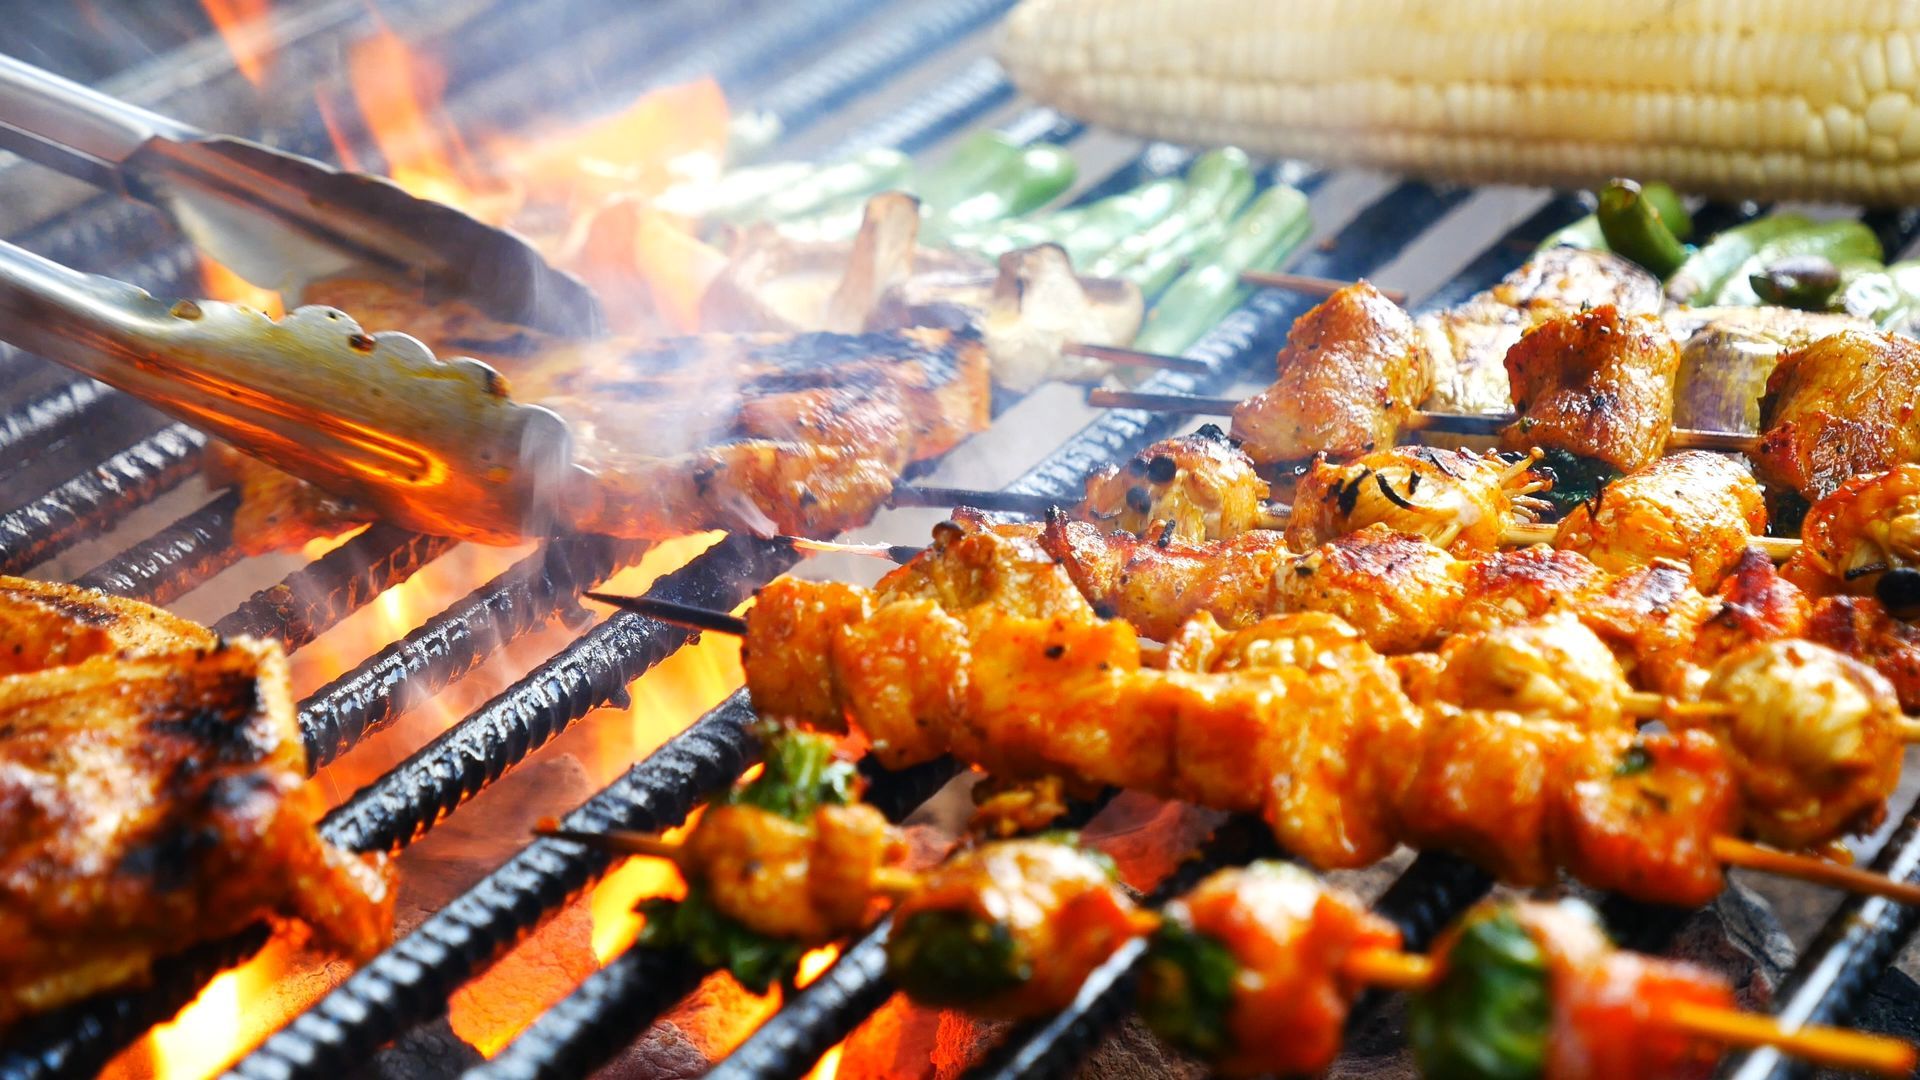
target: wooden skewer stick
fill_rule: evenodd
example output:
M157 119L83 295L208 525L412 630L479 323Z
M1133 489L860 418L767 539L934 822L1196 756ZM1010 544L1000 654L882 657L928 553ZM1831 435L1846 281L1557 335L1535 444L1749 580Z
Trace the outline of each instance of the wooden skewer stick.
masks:
M1775 1016L1676 1001L1654 1021L1724 1047L1748 1048L1771 1047L1800 1060L1845 1071L1856 1070L1894 1078L1910 1076L1917 1065L1915 1046L1897 1038L1833 1027L1813 1026L1796 1029L1785 1028Z
M746 634L747 629L745 619L730 614L645 596L635 597L585 591L582 595L591 600L616 607L622 610L693 629L742 636Z
M1240 399L1161 393L1150 393L1094 388L1088 391L1087 402L1092 407L1138 409L1174 414L1230 416L1241 403ZM1496 435L1518 419L1513 413L1459 414L1417 411L1408 418L1404 430L1431 431L1469 435ZM1759 449L1760 436L1741 433L1677 428L1672 431L1667 445L1669 449L1699 449L1752 453Z
M1895 880L1885 875L1809 855L1787 852L1728 837L1717 837L1712 841L1715 858L1728 865L1782 876L1865 895L1882 897L1905 905L1920 906L1920 884Z
M684 843L657 835L628 830L611 830L596 832L563 829L549 819L537 824L534 831L537 836L566 840L618 854L662 858L684 867L687 852ZM869 882L876 893L897 898L914 892L921 884L921 875L899 867L884 866L876 868Z
M1194 374L1206 374L1213 370L1212 365L1202 360L1138 350L1122 347L1070 342L1062 348L1063 353L1093 359L1120 366L1152 368Z
M950 508L963 506L986 511L1017 513L1040 516L1060 500L1053 497L1019 492L900 484L895 486L888 504L894 507L913 507Z
M1557 536L1557 527L1551 524L1539 523L1517 523L1509 526L1503 533L1501 540L1503 546L1518 547L1541 543L1553 543ZM1797 538L1765 536L1749 536L1748 541L1749 546L1759 548L1776 562L1785 561L1801 549L1803 541Z
M843 554L879 558L899 564L908 563L924 551L924 547L909 545L891 545L875 543L851 543L814 540L806 537L785 537L796 550L826 554Z
M1651 1021L1725 1047L1745 1048L1772 1047L1801 1060L1836 1069L1865 1071L1892 1077L1908 1077L1916 1066L1916 1049L1908 1042L1896 1038L1825 1026L1787 1029L1773 1016L1691 1003L1673 1003L1665 1013L1650 1017ZM1420 992L1432 986L1440 972L1429 956L1379 949L1350 954L1341 972L1359 984L1406 992Z
M1327 297L1355 282L1275 271L1247 270L1240 274L1239 279L1242 284L1260 287L1278 288L1310 296ZM1389 289L1379 289L1380 293L1395 304L1404 304L1407 298L1405 290Z

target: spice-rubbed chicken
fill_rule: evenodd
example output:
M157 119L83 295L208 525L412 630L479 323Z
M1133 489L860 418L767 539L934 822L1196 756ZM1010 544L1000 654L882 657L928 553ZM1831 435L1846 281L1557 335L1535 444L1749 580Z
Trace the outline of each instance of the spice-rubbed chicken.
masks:
M1137 908L1115 880L1112 863L1059 839L998 841L961 853L927 875L921 889L898 905L887 947L889 975L907 994L924 1003L957 1007L995 1018L1025 1018L1057 1011L1071 1002L1088 975L1116 949L1151 926L1153 916Z
M0 650L0 924L0 1025L101 992L145 981L157 959L197 941L232 934L263 918L284 917L307 923L329 947L362 959L382 948L392 931L392 892L382 861L341 853L318 838L299 793L305 774L305 753L293 711L284 656L275 643L219 639L209 631L139 604L67 587L0 579L0 626L13 646Z
M1659 282L1640 267L1612 253L1557 246L1539 254L1490 289L1457 306L1421 316L1415 323L1419 343L1433 374L1433 391L1423 404L1434 411L1461 413L1501 412L1510 407L1511 394L1504 357L1526 332L1547 320L1609 305L1625 316L1658 313L1663 303Z
M1759 477L1769 485L1790 489L1810 501L1824 498L1853 476L1884 471L1904 463L1920 461L1920 424L1915 421L1915 402L1920 400L1920 343L1902 335L1843 332L1785 354L1771 373L1760 409L1762 435L1755 459Z
M1391 445L1430 389L1431 375L1425 356L1414 347L1412 322L1407 313L1364 280L1338 291L1295 321L1277 358L1278 376L1271 385L1235 407L1231 430L1254 460L1264 463L1304 461L1322 453L1339 460Z
M1368 453L1340 465L1319 458L1297 485L1285 533L1291 546L1303 551L1376 523L1423 538L1455 554L1463 556L1495 550L1513 525L1532 522L1548 505L1533 496L1548 485L1530 472L1531 456L1483 454L1426 446L1399 446Z
M1168 535L1181 540L1202 540L1236 535L1261 527L1268 516L1264 504L1270 488L1255 470L1254 462L1216 426L1210 424L1189 435L1160 440L1132 456L1124 465L1110 465L1088 477L1080 514L1101 526L1142 535Z
M1517 421L1502 433L1502 445L1519 452L1539 448L1626 474L1659 458L1671 435L1675 383L1680 357L1678 346L1656 318L1624 314L1608 306L1544 321L1511 348L1505 359Z
M1711 589L1748 549L1751 537L1764 534L1767 520L1762 492L1743 463L1733 458L1703 451L1685 451L1658 459L1604 486L1595 498L1576 506L1560 524L1554 544L1584 554L1605 570L1619 572L1665 559L1690 566L1696 586Z
M1895 465L1891 470L1851 477L1812 505L1802 522L1802 546L1789 561L1784 572L1804 588L1817 594L1876 595L1907 617L1920 613L1920 463Z

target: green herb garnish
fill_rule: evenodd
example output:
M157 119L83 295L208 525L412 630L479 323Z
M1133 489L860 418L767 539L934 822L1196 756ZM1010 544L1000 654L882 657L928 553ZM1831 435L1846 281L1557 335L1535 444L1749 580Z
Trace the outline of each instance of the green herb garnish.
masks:
M1537 1080L1542 1074L1552 1013L1545 953L1511 909L1499 906L1469 919L1448 955L1444 973L1438 984L1413 998L1409 1008L1409 1036L1421 1075L1429 1080Z
M1171 921L1163 923L1150 938L1138 998L1138 1010L1151 1029L1175 1046L1208 1060L1216 1060L1234 1051L1228 1020L1239 963L1230 950L1216 938Z

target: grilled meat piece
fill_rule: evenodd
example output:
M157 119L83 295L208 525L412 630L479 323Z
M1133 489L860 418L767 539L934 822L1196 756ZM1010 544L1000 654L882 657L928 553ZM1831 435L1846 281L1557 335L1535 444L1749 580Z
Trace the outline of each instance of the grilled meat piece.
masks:
M1874 595L1889 571L1920 571L1920 465L1908 463L1885 471L1851 477L1813 504L1802 523L1803 546L1790 561L1795 581L1820 594Z
M1275 570L1270 611L1321 611L1339 616L1358 628L1369 645L1385 654L1433 647L1453 626L1464 598L1462 583L1466 564L1420 538L1376 524L1324 544Z
M1544 505L1531 496L1547 486L1528 471L1532 460L1424 446L1399 446L1371 452L1340 465L1317 459L1296 488L1285 536L1295 550L1304 551L1375 523L1422 538L1461 557L1496 550L1511 525L1532 521Z
M730 804L708 807L685 842L682 870L706 887L705 895L717 911L762 934L814 943L828 942L866 926L876 896L875 873L905 857L906 841L873 806L857 804L819 806L808 820L796 821L753 805Z
M1320 452L1339 460L1391 445L1430 388L1432 375L1426 357L1414 348L1412 322L1405 312L1365 280L1339 290L1294 322L1277 360L1278 378L1270 386L1240 403L1233 412L1232 431L1255 461L1266 463L1306 461Z
M141 605L80 590L7 579L0 586L0 625L22 635L0 681L0 910L0 1025L98 993L142 983L156 960L198 940L228 936L263 918L296 918L313 928L327 946L360 960L377 952L391 935L393 894L382 859L366 860L332 849L316 835L300 792L307 763L289 692L286 662L277 643L218 639L210 632Z
M1766 484L1791 489L1810 501L1824 498L1853 476L1884 471L1904 463L1920 461L1920 423L1916 423L1915 401L1920 401L1920 343L1900 335L1842 332L1784 354L1769 377L1760 409L1761 439L1755 458L1758 474Z
M1713 595L1715 605L1705 621L1695 630L1690 663L1701 669L1712 668L1722 657L1754 643L1801 637L1806 631L1811 606L1804 592L1784 576L1765 552L1751 547L1744 552Z
M1196 544L1107 533L1087 522L1049 521L1041 543L1098 611L1131 623L1146 637L1164 640L1195 614L1208 611L1226 626L1245 626L1271 610L1274 575L1293 560L1280 533L1256 531Z
M1692 646L1699 629L1717 610L1715 602L1692 587L1689 571L1673 564L1657 564L1633 569L1608 581L1602 588L1587 595L1575 613L1613 646L1636 683L1666 694L1686 695L1689 676L1697 670L1692 663Z
M1127 940L1145 931L1151 923L1113 879L1108 865L1070 845L1046 840L1008 840L988 844L961 853L928 874L922 889L898 905L888 947L889 970L910 996L926 1004L963 1006L981 1016L1012 1019L1046 1015L1072 1002L1087 976ZM955 938L975 957L959 970Z
M1430 698L1468 709L1499 710L1578 723L1591 728L1618 728L1628 722L1623 700L1632 689L1617 658L1603 640L1571 614L1564 612L1475 633L1458 633L1448 638L1437 652L1438 667L1425 691Z
M1702 728L1716 736L1732 758L1740 777L1747 829L1761 841L1790 849L1818 846L1836 836L1869 831L1885 819L1886 801L1899 782L1903 755L1900 703L1892 686L1874 670L1830 648L1807 641L1790 639L1754 643L1721 659L1703 688L1704 700L1735 706L1726 716L1678 715L1673 726Z
M1372 950L1398 951L1401 932L1349 893L1331 888L1295 864L1266 861L1216 872L1165 908L1166 927L1155 937L1143 974L1142 1009L1152 1025L1188 1050L1206 1052L1212 1070L1224 1076L1320 1075L1342 1047L1346 1022L1356 989L1343 971L1350 957ZM1194 936L1228 952L1236 963L1225 1003L1202 999L1217 990L1192 986L1197 973L1183 961L1180 938ZM1164 1025L1197 1015L1220 1016L1224 1045L1203 1046Z
M1170 535L1175 539L1192 542L1234 536L1260 527L1267 517L1263 503L1270 489L1255 470L1253 461L1216 426L1208 425L1194 433L1158 441L1132 456L1124 465L1109 465L1088 477L1080 513L1103 528L1148 536Z
M1582 612L1586 596L1606 587L1612 578L1583 555L1543 545L1491 552L1466 564L1463 582L1464 597L1454 621L1457 632L1474 632L1547 615L1559 611Z
M1505 360L1518 420L1501 434L1502 446L1522 452L1536 448L1561 451L1626 474L1659 458L1671 434L1675 383L1680 357L1678 347L1655 317L1627 314L1608 306L1544 321L1512 347Z
M1434 411L1473 414L1505 411L1512 399L1505 359L1509 350L1531 329L1548 320L1610 305L1624 316L1657 313L1663 304L1660 282L1635 264L1611 253L1558 246L1539 253L1492 288L1454 307L1422 315L1415 323L1418 344L1432 373L1433 390L1423 404Z
M1767 520L1763 495L1743 462L1706 451L1687 451L1663 457L1606 485L1597 498L1576 507L1560 524L1554 545L1584 554L1605 570L1619 572L1665 559L1689 565L1697 588L1713 588L1747 550L1750 537L1764 534Z
M1876 599L1843 595L1823 598L1813 603L1805 633L1806 638L1834 649L1873 668L1893 686L1905 712L1920 713L1920 626L1892 617Z

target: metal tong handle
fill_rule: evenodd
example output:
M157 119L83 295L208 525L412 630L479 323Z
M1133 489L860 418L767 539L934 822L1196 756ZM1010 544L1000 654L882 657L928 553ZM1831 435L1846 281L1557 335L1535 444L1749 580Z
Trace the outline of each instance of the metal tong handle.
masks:
M275 465L375 510L384 518L425 532L506 544L547 531L572 474L567 425L548 409L512 402L494 369L472 359L439 360L419 341L400 333L365 334L351 318L332 308L305 306L277 322L257 311L213 300L164 303L130 284L72 269L0 241L0 338L125 390Z
M117 99L9 56L0 55L0 145L35 161L96 186L112 187L114 171L154 137L185 139L204 134L192 127Z

